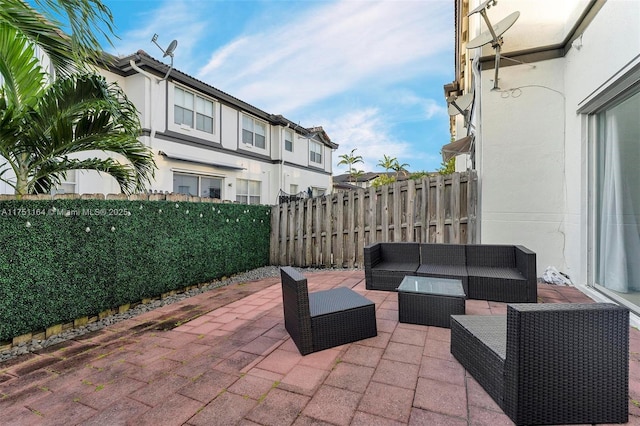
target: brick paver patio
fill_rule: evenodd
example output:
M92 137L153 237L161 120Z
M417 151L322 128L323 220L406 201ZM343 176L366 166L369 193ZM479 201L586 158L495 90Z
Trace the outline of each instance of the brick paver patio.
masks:
M377 337L301 357L284 328L279 278L273 278L220 288L144 314L33 354L29 354L0 364L0 425L15 425L243 425L508 425L513 424L473 378L469 376L449 352L450 334L448 329L398 323L397 293L365 290L363 271L329 271L306 273L311 291L341 286L350 286L376 303L378 330ZM630 332L630 424L640 424L640 333L632 328ZM540 302L583 302L591 300L575 288L539 284ZM507 311L504 303L467 300L467 314L502 314Z

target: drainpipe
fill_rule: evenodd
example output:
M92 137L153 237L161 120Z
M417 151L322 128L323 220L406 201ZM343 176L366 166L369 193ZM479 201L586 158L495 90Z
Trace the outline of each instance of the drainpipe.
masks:
M150 83L149 98L149 106L148 110L149 124L150 134L149 147L151 147L154 138L156 133L155 128L153 121L153 110L154 106L153 101L153 93L154 85ZM155 76L145 71L138 67L134 60L129 60L130 65L134 70L148 78L151 83L158 80Z

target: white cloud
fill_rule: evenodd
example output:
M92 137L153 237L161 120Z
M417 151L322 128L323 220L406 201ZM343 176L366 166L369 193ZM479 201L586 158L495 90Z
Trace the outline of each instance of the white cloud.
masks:
M447 107L443 100L437 101L430 98L424 98L417 95L415 93L403 90L395 93L392 97L398 104L416 111L416 115L415 119L419 121L426 120L447 118Z
M134 30L118 34L121 39L114 42L117 55L129 55L142 49L155 58L162 60L162 51L151 42L152 36L158 34L157 43L165 50L173 39L178 40L178 47L175 52L174 66L179 69L187 71L191 68L195 68L196 48L197 43L206 36L207 24L205 16L202 12L204 4L197 2L185 0L167 1L159 7L144 13L138 17L142 24Z
M197 72L200 79L270 112L287 114L299 108L352 89L356 85L374 85L378 88L425 72L433 66L432 61L452 45L451 22L442 16L449 16L450 1L342 1L333 3L321 3L299 15L290 15L278 25L265 28L262 32L240 35L235 41L212 53L209 62Z
M363 156L363 163L359 163L354 167L359 170L370 171L384 171L377 165L384 155L395 157L402 163L409 163L411 147L408 143L397 139L391 127L380 110L373 108L358 110L353 110L336 119L321 119L324 128L330 137L339 144L339 148L334 152L334 174L347 173L347 166L336 166L340 160L339 156L350 153L352 149L357 149L353 154Z

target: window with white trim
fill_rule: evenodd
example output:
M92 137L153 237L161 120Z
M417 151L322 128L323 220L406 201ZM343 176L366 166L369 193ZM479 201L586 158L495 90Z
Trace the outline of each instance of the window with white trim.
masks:
M241 179L237 179L236 184L236 202L243 204L261 204L261 183L260 181Z
M174 87L174 123L193 128L202 131L209 133L213 133L214 127L214 106L213 102L202 97L196 95L179 87Z
M243 122L242 133L242 143L254 146L258 148L265 149L266 147L266 123L256 120L249 116L243 114L242 124Z
M287 129L284 133L284 147L286 151L293 152L293 139L294 135L293 131Z
M319 143L312 141L309 142L310 157L310 161L315 163L322 164L322 145Z
M76 178L78 173L74 170L66 171L66 176L62 179L61 183L51 190L53 194L69 194L76 193L76 188L77 182Z
M315 187L311 187L311 193L313 197L320 197L325 195L326 191L326 189L325 188Z
M198 196L204 198L211 198L222 199L222 189L223 179L215 177L177 173L173 173L173 193L187 194L193 196Z

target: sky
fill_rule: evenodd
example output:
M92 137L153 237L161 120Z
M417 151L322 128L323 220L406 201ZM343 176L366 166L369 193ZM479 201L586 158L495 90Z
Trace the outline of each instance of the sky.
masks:
M113 14L115 26L113 45L103 44L104 50L124 57L141 49L161 61L163 53L150 39L158 33L157 43L165 49L174 38L179 43L174 53L174 67L256 107L272 114L279 114L304 127L322 126L332 141L340 146L333 154L333 173L337 175L349 171L347 166L337 164L343 154L361 155L364 162L356 165L356 169L368 172L385 171L378 164L385 155L395 158L410 171L435 171L441 164L440 148L449 141L447 106L442 87L454 80L454 25L452 0L235 0L102 0Z

